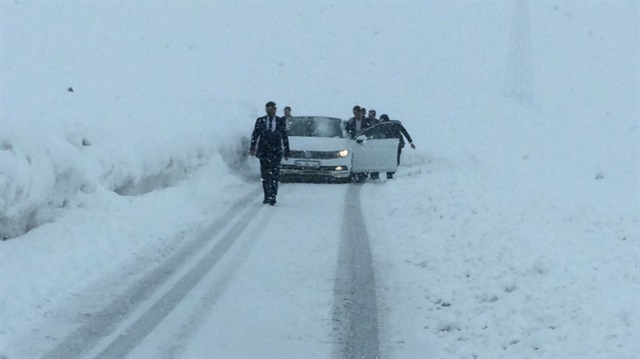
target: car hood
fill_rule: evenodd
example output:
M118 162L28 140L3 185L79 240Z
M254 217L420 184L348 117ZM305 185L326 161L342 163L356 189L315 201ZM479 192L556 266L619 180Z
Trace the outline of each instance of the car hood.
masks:
M345 138L314 137L307 137L289 136L290 149L293 151L337 151L349 148L349 140Z

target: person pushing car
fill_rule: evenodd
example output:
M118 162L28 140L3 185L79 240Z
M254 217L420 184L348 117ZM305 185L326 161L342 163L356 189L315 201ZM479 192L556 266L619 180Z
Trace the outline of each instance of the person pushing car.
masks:
M407 139L412 149L415 149L416 147L410 135L401 122L396 120L390 121L389 117L386 113L380 116L380 123L392 123L388 134L388 138L392 138L395 137L399 139L397 151L397 164L400 165L400 159L403 147L405 146L405 142L403 136ZM392 179L395 172L387 172L387 179Z

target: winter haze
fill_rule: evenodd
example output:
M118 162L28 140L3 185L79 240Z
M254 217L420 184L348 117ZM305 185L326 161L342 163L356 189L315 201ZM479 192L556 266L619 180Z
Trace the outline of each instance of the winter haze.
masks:
M637 1L342 1L0 1L0 236L0 323L0 357L104 357L113 352L130 358L309 357L349 357L341 336L338 288L342 245L351 228L365 228L375 276L375 320L375 352L385 358L640 358L640 236L639 232L640 6ZM257 160L246 155L251 128L269 100L292 107L294 115L325 115L347 119L356 104L403 121L418 149L405 148L396 179L359 185L282 184L277 207L262 207ZM197 270L217 248L216 242L229 245L211 269ZM145 322L151 303L164 298L177 300ZM189 289L173 295L183 274L201 274ZM159 272L166 274L156 285L136 286ZM352 211L362 211L362 223L350 223Z

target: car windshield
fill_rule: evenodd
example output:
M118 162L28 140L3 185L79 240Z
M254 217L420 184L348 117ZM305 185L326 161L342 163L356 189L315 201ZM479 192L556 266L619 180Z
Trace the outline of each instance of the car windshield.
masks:
M287 128L289 136L312 137L344 137L342 125L342 120L337 118L323 117L292 117L287 120Z

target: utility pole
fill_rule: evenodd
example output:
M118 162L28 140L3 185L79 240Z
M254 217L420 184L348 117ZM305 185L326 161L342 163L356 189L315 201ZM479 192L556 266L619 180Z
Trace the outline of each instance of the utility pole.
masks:
M529 5L528 0L516 0L513 4L513 14L511 28L509 48L507 56L506 71L503 87L503 92L505 96L512 98L520 102L531 104L534 98L533 87L532 53L531 46L531 35Z

